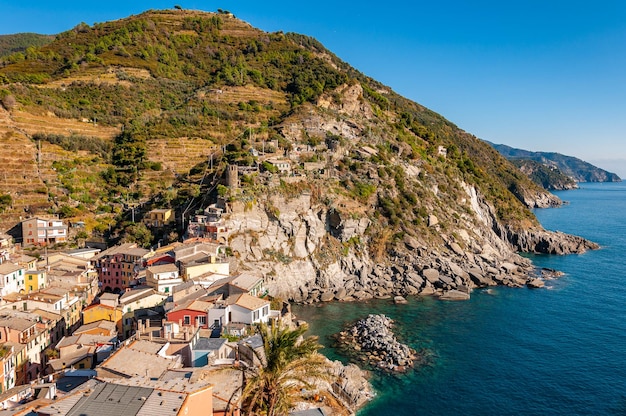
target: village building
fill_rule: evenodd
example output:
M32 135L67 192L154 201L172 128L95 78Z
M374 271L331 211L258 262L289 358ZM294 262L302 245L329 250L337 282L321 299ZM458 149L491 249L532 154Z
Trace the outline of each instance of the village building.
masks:
M94 257L102 251L101 249L97 248L84 247L84 248L75 249L66 251L65 254L77 258L85 259L86 260L90 259Z
M231 365L234 363L235 353L235 348L228 343L226 338L214 338L210 337L210 333L208 333L209 336L201 336L195 339L191 346L193 356L192 359L192 367L200 367L220 365Z
M137 328L137 322L140 317L156 319L162 319L164 313L163 306L168 296L166 294L160 293L149 287L141 287L130 290L128 290L119 297L119 307L122 311L122 331L120 335L124 340L132 336Z
M79 335L84 334L105 336L112 337L117 337L117 328L114 322L109 321L105 320L101 320L91 323L82 325L74 331L72 335Z
M19 253L14 253L16 254L12 254L10 260L15 264L22 266L27 270L35 270L37 267L37 258L23 254Z
M137 285L137 278L140 272L144 267L144 262L150 255L149 251L139 247L134 243L128 243L112 247L102 252L94 257L95 265L98 272L100 288L106 292L114 292L118 293L132 286Z
M45 326L41 324L38 316L32 314L14 311L2 311L0 318L0 342L4 342L8 346L14 346L14 353L23 352L22 356L16 355L15 369L16 373L16 385L27 383L38 378L45 367L45 357L43 353L44 349L49 345L49 340L50 334L45 330ZM17 348L18 345L23 348Z
M174 210L170 209L153 209L146 214L143 219L143 223L148 227L156 228L160 228L170 224L175 221Z
M49 334L49 345L54 346L63 336L67 335L67 326L64 318L61 313L52 312L40 309L35 309L29 312L40 317L40 321L45 325L45 329Z
M14 354L14 347L10 346L6 344L0 344L0 393L2 393L14 387L15 387L16 377L16 370Z
M216 273L226 275L230 275L230 264L226 259L224 252L226 247L220 244L206 243L192 243L185 244L174 249L174 256L176 263L179 267L180 274L185 280L192 279L210 273Z
M168 345L145 340L135 340L123 348L118 349L107 359L96 368L98 377L113 379L122 379L136 377L160 378L163 373L169 369L183 368L183 359L181 355L167 354Z
M9 262L0 263L0 298L4 298L7 294L24 293L25 291L25 285L26 267Z
M86 307L82 311L82 320L83 324L90 324L104 320L112 322L115 324L118 334L123 334L123 327L122 323L123 315L121 308L111 306L101 303L96 303Z
M286 159L267 159L266 162L283 174L289 174L291 173L292 169L291 161Z
M25 277L25 293L31 293L39 290L44 289L48 286L48 282L47 273L45 270L27 270Z
M55 349L58 353L58 358L53 358L48 361L48 365L49 373L55 373L67 369L93 369L97 363L101 362L109 356L117 344L117 335L101 335L82 333L65 337L56 344Z
M186 239L197 238L204 238L213 240L223 244L227 243L228 235L228 230L226 223L222 217L223 213L223 209L213 204L205 209L202 214L195 215L189 224L186 230Z
M37 217L33 217L22 221L22 242L24 246L41 245L50 245L67 242L68 238L68 227L62 220L56 219L41 218Z
M47 406L43 406L37 409L37 416L91 416L114 415L126 416L147 415L195 416L213 416L212 409L212 385L208 383L201 383L193 385L187 382L172 383L153 381L148 379L142 380L133 379L129 380L117 379L113 381L98 381L94 388L82 389L64 397Z
M173 288L184 282L183 279L179 275L179 268L174 264L163 264L161 265L153 266L146 268L146 284L158 292L166 294L172 293Z
M38 269L45 269L47 274L48 285L52 287L65 289L71 292L80 299L84 305L91 304L99 290L98 278L98 274L91 260L79 256L75 256L65 253L56 253L38 263Z

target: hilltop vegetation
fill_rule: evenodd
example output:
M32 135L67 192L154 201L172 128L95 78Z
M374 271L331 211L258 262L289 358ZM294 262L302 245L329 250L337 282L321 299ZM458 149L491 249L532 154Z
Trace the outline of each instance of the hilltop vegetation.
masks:
M445 233L463 225L472 229L466 186L476 187L495 211L500 222L513 229L539 226L528 207L548 195L492 148L427 108L402 97L341 61L314 39L299 34L262 32L228 14L178 10L150 11L124 19L92 25L82 23L58 36L48 45L11 54L0 60L0 97L7 112L3 137L30 141L30 162L36 167L31 182L45 199L35 204L23 202L34 186L13 194L11 215L15 218L26 204L31 212L51 212L74 218L92 217L91 230L120 236L129 218L122 215L130 205L179 207L179 219L217 196L216 180L222 177L227 163L243 166L262 165L265 158L299 152L298 162L320 162L326 167L327 175L310 177L298 186L283 182L277 187L256 173L242 177L242 190L227 196L233 201L256 203L275 191L286 195L310 192L330 208L373 219L371 244L384 252L408 234L430 242L442 241L441 232L428 227L428 216L437 216ZM76 120L63 134L50 132L60 120ZM74 133L78 125L90 125L89 135ZM37 128L38 116L51 121ZM35 149L46 143L41 159Z
M513 159L512 162L516 166L524 173L529 176L531 180L544 188L548 190L568 190L578 188L577 182L570 177L563 174L558 168L540 163L533 160L525 159Z
M20 34L4 35L0 35L0 57L6 56L14 53L26 51L29 47L34 48L43 46L48 44L54 40L54 36L31 33L18 33Z

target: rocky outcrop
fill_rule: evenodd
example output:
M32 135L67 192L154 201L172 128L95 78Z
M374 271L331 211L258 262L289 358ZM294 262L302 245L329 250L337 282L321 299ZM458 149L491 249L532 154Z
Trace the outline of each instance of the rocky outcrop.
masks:
M330 362L330 373L335 376L334 386L330 386L332 391L353 411L361 407L373 398L375 394L372 387L367 378L368 373L354 364L350 364L344 365L338 361Z
M582 253L588 250L598 249L600 245L580 237L563 233L543 230L531 229L533 230L525 230L517 231L507 230L506 238L517 250L522 252L563 255L565 254Z
M366 318L359 320L349 329L338 334L336 339L341 347L346 348L355 353L359 359L378 369L403 372L412 367L416 358L416 352L406 345L399 342L391 330L394 321L382 314L371 314Z
M384 261L374 261L367 247L372 221L365 213L343 212L335 208L314 203L310 194L305 192L291 199L275 194L246 211L232 213L226 222L231 234L228 243L238 259L239 267L243 270L253 269L263 273L270 295L300 303L339 301L359 301L374 298L392 298L398 296L433 295L445 300L461 300L469 298L473 289L497 285L538 287L544 276L534 268L529 260L518 255L516 251L562 254L581 252L598 246L582 238L543 230L539 228L518 231L502 226L496 219L495 211L480 195L474 187L464 185L473 215L466 223L461 222L441 235L444 245L434 245L415 236L405 235L396 248L386 253ZM441 229L441 224L432 224L431 228Z

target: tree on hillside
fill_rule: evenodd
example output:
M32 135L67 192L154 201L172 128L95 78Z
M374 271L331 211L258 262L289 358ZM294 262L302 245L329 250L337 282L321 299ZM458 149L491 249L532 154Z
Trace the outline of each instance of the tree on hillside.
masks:
M132 133L130 129L126 129L115 138L112 153L112 162L115 166L117 170L117 180L119 185L126 186L137 181L140 175L140 170L144 168L144 164L147 154L147 148L145 140L138 135Z
M281 324L272 322L270 325L262 324L257 329L263 340L263 348L261 354L255 350L255 354L262 364L259 368L251 368L246 374L246 382L243 392L243 401L247 414L264 414L268 416L287 415L290 409L294 395L303 388L310 388L315 381L329 379L326 365L327 361L322 355L317 352L322 347L317 341L317 337L302 337L308 328L305 324L293 330Z

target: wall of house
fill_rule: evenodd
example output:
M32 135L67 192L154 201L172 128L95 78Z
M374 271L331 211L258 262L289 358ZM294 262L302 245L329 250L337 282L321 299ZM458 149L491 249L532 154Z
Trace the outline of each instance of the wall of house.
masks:
M116 323L117 330L119 334L122 334L122 318L123 314L121 310L105 307L98 305L96 305L85 309L82 312L83 324L87 324L103 320L114 322Z
M194 393L190 393L178 413L186 416L213 416L213 388L210 386L202 390Z
M231 322L236 322L250 324L252 323L252 311L235 305L230 305L231 317Z
M169 321L178 323L181 322L183 326L191 326L195 327L197 318L202 316L206 318L206 322L204 325L200 325L200 329L201 328L207 329L209 323L208 316L207 312L198 311L190 310L185 309L185 310L174 311L167 314L167 320ZM184 317L189 315L189 324L184 324Z
M215 308L209 309L208 314L208 321L207 323L210 327L216 320L219 321L222 326L229 324L228 315L229 307L225 308Z

